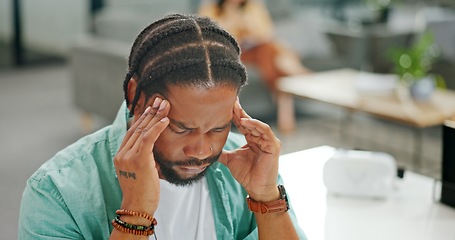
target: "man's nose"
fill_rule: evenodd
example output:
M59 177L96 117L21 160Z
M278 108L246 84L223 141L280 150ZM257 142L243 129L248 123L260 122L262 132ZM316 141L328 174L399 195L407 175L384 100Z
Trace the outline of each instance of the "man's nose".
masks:
M211 141L205 136L198 136L193 139L192 139L191 143L187 145L184 149L184 153L189 157L190 157L202 160L207 158L211 156L213 152L212 146L211 145Z

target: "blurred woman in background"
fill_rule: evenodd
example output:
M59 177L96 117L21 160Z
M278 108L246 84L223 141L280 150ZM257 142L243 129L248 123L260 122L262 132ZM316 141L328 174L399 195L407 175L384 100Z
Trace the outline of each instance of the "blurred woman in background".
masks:
M202 4L199 10L200 15L207 16L218 22L218 24L224 28L234 36L241 46L242 52L241 58L244 63L255 66L259 70L261 77L273 92L276 88L276 84L280 77L292 75L309 73L310 71L302 65L299 56L274 38L274 25L271 17L266 7L262 2L253 0L217 0L219 1Z

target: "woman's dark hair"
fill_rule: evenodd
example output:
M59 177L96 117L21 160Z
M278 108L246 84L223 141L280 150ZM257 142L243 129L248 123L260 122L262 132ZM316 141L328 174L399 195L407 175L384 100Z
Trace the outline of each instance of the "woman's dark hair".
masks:
M233 86L238 92L246 82L247 77L245 68L240 59L240 49L234 38L209 18L192 15L172 14L154 22L143 30L135 40L131 50L128 62L128 70L124 82L124 90L127 106L130 106L132 116L141 92L145 93L147 99L157 92L165 97L169 86L177 85L195 87L209 87L217 85ZM128 83L133 76L137 79L138 83L132 103L128 98Z

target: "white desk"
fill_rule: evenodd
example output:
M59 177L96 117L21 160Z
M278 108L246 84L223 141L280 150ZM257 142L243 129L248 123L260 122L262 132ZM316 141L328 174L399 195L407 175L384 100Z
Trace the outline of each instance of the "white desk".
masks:
M284 155L280 159L280 172L282 176L300 225L310 240L391 240L395 239L404 240L455 240L455 209L435 201L433 195L439 199L440 183L434 189L434 180L430 178L410 172L406 172L403 180L397 178L396 189L390 197L384 200L361 199L355 198L339 197L327 194L323 181L322 172L324 164L334 153L336 149L328 146L319 147ZM432 193L436 188L436 194Z

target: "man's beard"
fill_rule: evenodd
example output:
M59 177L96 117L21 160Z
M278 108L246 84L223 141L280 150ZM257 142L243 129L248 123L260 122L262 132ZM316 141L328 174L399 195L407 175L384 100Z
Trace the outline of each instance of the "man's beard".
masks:
M201 160L194 158L188 160L178 161L171 161L167 159L161 154L157 151L154 150L153 152L156 163L160 166L160 172L162 176L166 180L171 183L177 186L188 186L204 177L205 174L210 166L208 166L200 173L193 177L187 178L182 178L176 171L173 167L179 166L186 167L199 166L208 164L212 165L213 163L217 161L221 154L221 152L214 156Z

